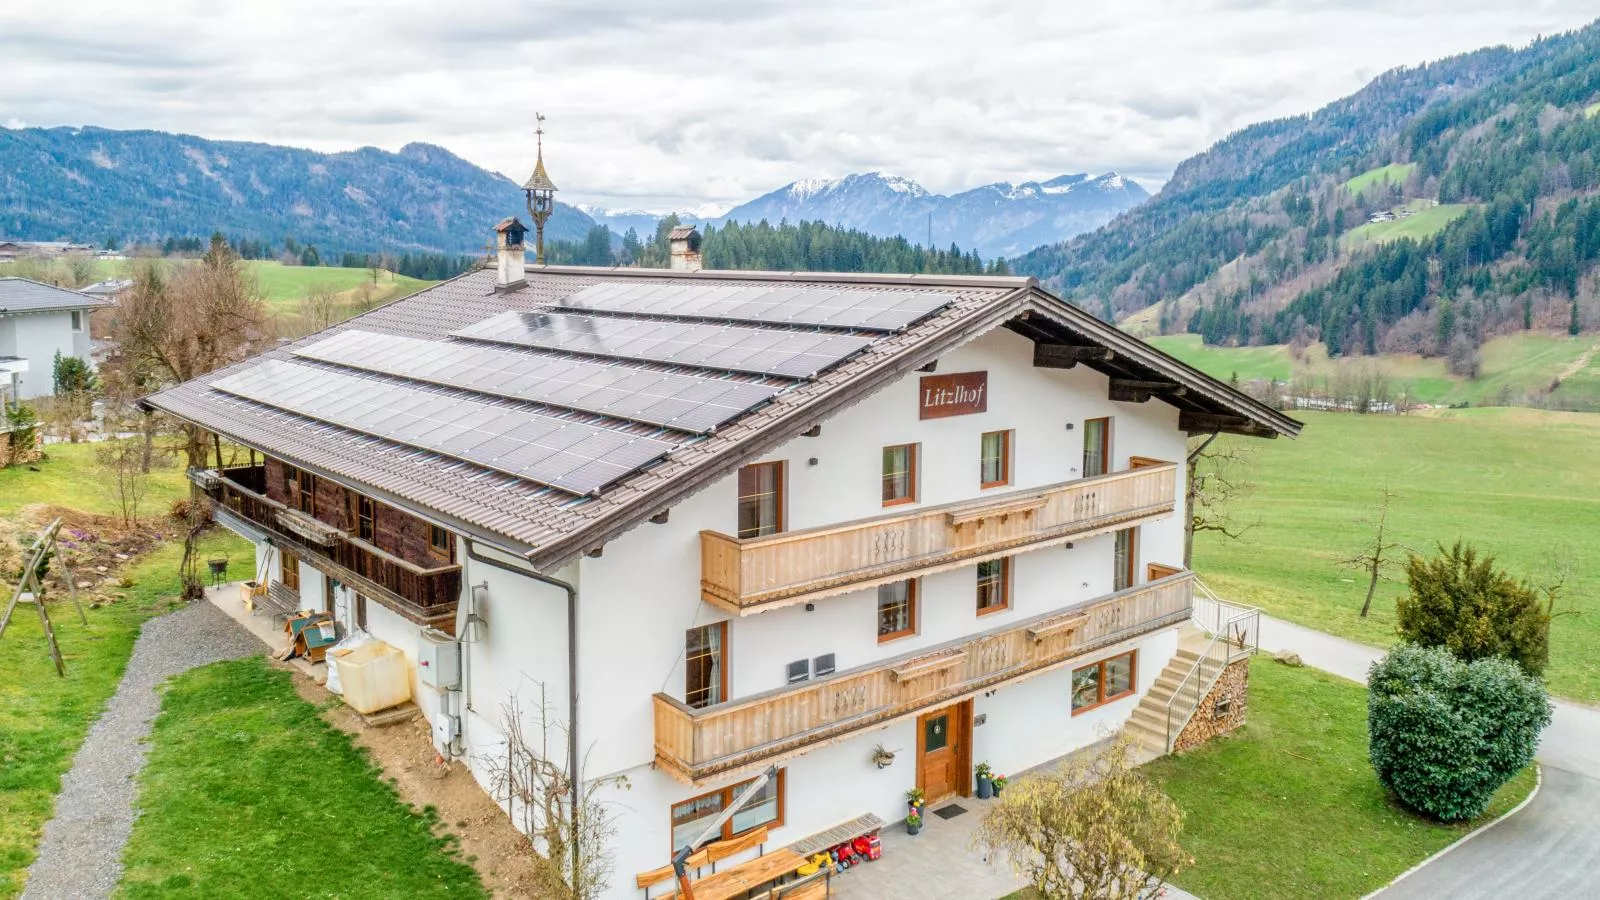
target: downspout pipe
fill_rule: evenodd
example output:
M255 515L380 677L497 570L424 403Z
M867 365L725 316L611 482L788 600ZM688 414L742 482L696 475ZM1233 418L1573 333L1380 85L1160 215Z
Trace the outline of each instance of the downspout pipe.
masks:
M568 737L568 759L567 763L572 817L572 844L570 848L572 883L575 889L579 886L581 869L579 832L578 827L581 788L579 781L579 726L577 588L572 584L534 570L510 565L478 553L471 539L466 541L469 559L531 578L565 592L567 601L569 702Z

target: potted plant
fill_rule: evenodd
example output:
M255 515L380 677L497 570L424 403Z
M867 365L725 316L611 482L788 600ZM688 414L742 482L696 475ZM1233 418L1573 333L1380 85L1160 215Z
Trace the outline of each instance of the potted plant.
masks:
M994 794L997 798L1001 795L1007 782L1007 777L1003 774L992 777L992 786Z
M993 771L987 762L979 762L976 767L977 795L979 799L987 800L993 798Z
M912 788L905 793L910 812L920 817L924 807L925 801L925 795L923 790L919 788Z
M916 812L912 812L906 816L905 820L907 831L909 835L916 835L920 832L922 824L922 817Z

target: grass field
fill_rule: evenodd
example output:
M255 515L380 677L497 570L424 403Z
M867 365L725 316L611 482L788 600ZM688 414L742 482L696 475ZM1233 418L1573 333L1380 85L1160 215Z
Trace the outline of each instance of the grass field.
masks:
M373 285L375 295L386 294L385 300L407 295L435 283L386 272L381 273L377 283L373 284L370 269L360 268L287 266L275 261L250 260L244 264L254 274L270 306L279 311L292 312L300 299L307 295L313 287L326 287L341 293L353 292L363 285Z
M1403 184L1416 168L1416 163L1395 163L1373 169L1356 176L1344 183L1343 187L1352 195L1359 195L1369 188L1385 182L1399 184Z
M1562 381L1561 386L1552 394L1551 399L1563 408L1596 412L1600 412L1600 349L1591 354L1584 365L1577 367L1576 371ZM1600 348L1600 342L1594 346Z
M1528 393L1544 389L1596 343L1593 334L1570 337L1564 334L1524 333L1491 339L1480 350L1481 377L1470 381L1450 374L1443 359L1395 354L1375 358L1355 357L1330 362L1321 344L1311 345L1299 367L1313 374L1330 374L1336 365L1379 365L1409 399L1423 403L1488 405L1521 401ZM1172 335L1148 338L1153 345L1212 376L1226 381L1236 373L1241 381L1260 379L1288 379L1298 366L1286 345L1255 347L1205 347L1198 335ZM1575 400L1592 397L1600 409L1600 368L1592 358L1588 367L1557 392Z
M1184 755L1156 760L1144 769L1182 808L1186 822L1181 842L1197 864L1177 877L1176 884L1200 896L1228 900L1360 897L1381 886L1482 822L1443 826L1412 814L1394 804L1377 780L1367 759L1366 690L1360 686L1308 668L1294 669L1260 658L1252 664L1247 723L1240 731ZM1489 820L1514 806L1531 791L1535 776L1530 768L1502 788L1484 818Z
M1509 409L1456 410L1404 417L1301 413L1307 427L1299 440L1239 441L1254 450L1247 468L1256 491L1237 506L1239 518L1255 524L1236 541L1199 536L1193 566L1223 595L1302 624L1382 647L1394 641L1394 599L1405 590L1402 581L1382 581L1370 618L1357 617L1365 589L1358 573L1339 567L1337 560L1358 550L1368 532L1362 524L1386 482L1396 493L1389 517L1396 539L1424 553L1461 538L1492 554L1513 574L1536 580L1548 576L1555 556L1565 557L1576 569L1563 594L1562 608L1580 613L1557 618L1552 627L1548 681L1554 694L1589 702L1600 701L1600 540L1600 468L1589 464L1600 444L1600 415Z
M32 471L24 466L0 468L0 518L13 518L23 506L44 503L101 515L117 513L117 501L106 479L96 471L95 451L101 444L47 444L47 457L33 464L39 471ZM140 516L165 514L172 501L188 494L187 481L180 465L168 457L158 457L147 483L147 491L140 505Z
M1346 250L1355 250L1373 244L1379 244L1409 237L1416 240L1422 240L1436 233L1468 210L1472 204L1434 204L1423 207L1419 205L1407 205L1415 210L1415 214L1407 218L1398 218L1392 221L1363 224L1349 230L1340 239L1340 246Z
M7 900L20 894L27 867L33 861L42 828L53 812L60 781L87 732L118 684L144 620L172 608L178 591L177 567L182 547L175 541L137 562L127 572L126 598L88 612L89 626L80 625L70 605L53 604L52 614L66 663L67 677L56 676L37 618L26 613L15 620L0 643L0 898ZM235 561L228 578L249 578L252 555L240 539L220 530L204 538L202 555L223 550Z
M126 898L207 897L255 897L270 885L274 893L346 898L487 897L472 867L458 857L453 838L436 836L436 815L410 808L379 775L369 756L296 694L289 673L255 657L203 666L170 681L153 731L149 763L140 778L139 816L124 854L125 872L119 895Z

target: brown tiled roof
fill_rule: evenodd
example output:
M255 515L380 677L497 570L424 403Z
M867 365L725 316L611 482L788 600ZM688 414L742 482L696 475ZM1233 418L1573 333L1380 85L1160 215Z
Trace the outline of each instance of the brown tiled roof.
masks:
M435 340L506 311L540 311L593 284L615 281L797 287L948 294L949 304L899 332L876 335L867 348L807 380L797 381L764 404L728 422L707 436L688 436L661 461L619 479L589 497L577 495L452 458L317 421L215 390L211 383L256 364L255 359L163 391L147 400L152 406L390 502L411 506L469 534L523 551L536 566L552 567L594 548L729 473L745 461L786 442L833 413L981 333L1003 325L1040 340L1112 346L1117 352L1116 363L1086 363L1124 377L1175 379L1191 389L1167 401L1187 410L1234 416L1263 433L1296 434L1299 424L1045 293L1025 278L850 275L529 267L526 287L497 293L493 271L472 272L271 352L264 357L289 360L294 349L346 329Z

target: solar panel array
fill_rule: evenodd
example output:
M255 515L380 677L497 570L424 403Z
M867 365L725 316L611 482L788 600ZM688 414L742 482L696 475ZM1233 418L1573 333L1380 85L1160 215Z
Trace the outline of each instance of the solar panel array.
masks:
M457 336L484 341L626 359L645 360L730 371L807 378L868 346L874 339L866 337L709 323L630 319L555 312L525 313L509 311L454 332Z
M541 355L462 342L434 341L348 329L293 352L298 356L395 376L509 398L544 403L703 434L775 395L782 387L697 375L664 373L587 359Z
M952 302L950 293L882 290L836 289L820 286L720 285L629 282L602 282L583 289L562 300L560 306L567 308L639 315L716 318L756 322L897 331Z
M368 376L343 373L271 359L211 383L217 390L314 419L412 447L427 450L578 494L588 494L666 454L674 443L555 417L388 383Z

